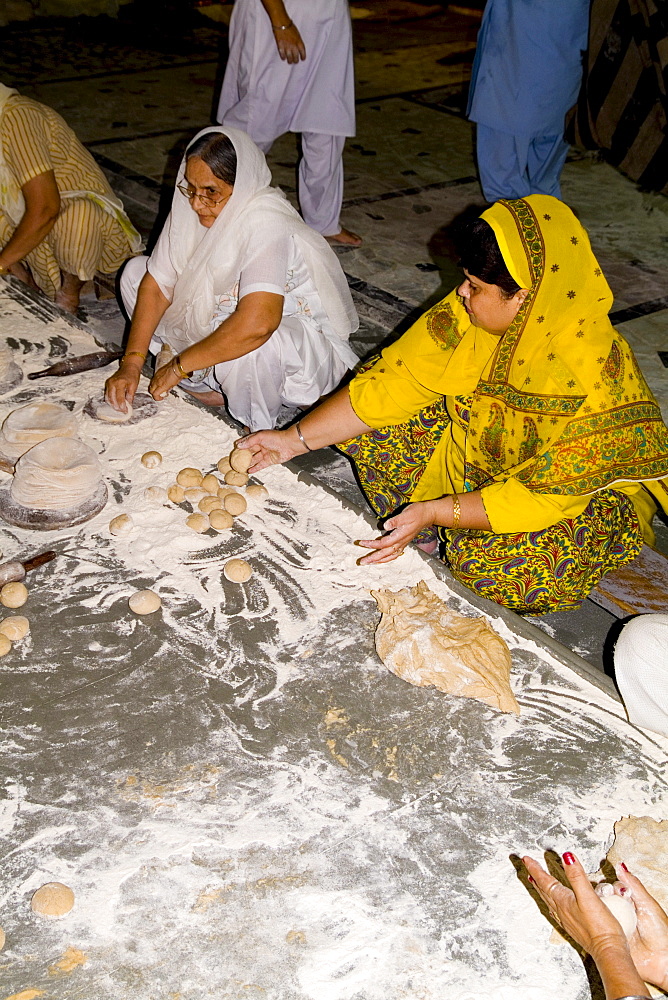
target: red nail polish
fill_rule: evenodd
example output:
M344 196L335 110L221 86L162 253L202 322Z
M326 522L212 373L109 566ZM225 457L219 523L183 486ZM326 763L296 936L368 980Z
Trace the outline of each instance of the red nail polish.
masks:
M629 870L624 862L622 862L624 861L620 862L620 866L622 867L624 871L628 873L629 871Z
M529 873L528 878L529 882L535 884L535 880Z
M562 856L563 860L566 865L571 865L575 863L575 859L574 855L570 852L565 852Z

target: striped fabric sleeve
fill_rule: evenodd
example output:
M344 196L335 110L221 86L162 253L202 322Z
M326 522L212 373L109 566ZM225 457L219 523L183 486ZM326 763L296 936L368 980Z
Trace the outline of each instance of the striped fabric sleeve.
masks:
M3 117L3 148L7 164L13 172L20 187L39 175L55 169L50 154L46 127L38 109L28 106L20 106L16 108L8 108Z

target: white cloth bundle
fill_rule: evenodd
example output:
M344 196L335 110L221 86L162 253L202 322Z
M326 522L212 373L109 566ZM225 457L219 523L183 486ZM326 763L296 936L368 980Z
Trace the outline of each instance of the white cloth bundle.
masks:
M634 618L624 626L617 640L614 652L614 661L616 681L623 699L629 717L628 721L668 737L668 614L643 614Z
M347 283L336 256L322 236L307 226L279 189L270 187L271 175L263 154L251 139L239 129L217 126L203 129L193 140L210 133L222 133L231 140L237 155L236 178L232 195L211 227L203 228L186 198L175 188L171 211L148 263L149 271L171 303L156 333L178 353L209 335L216 304L216 295L229 292L238 280L243 269L258 260L258 250L250 249L260 231L264 252L271 254L273 245L288 237L295 239L313 279L340 351L358 326L358 319ZM184 182L187 151L177 175L177 185ZM350 354L354 365L356 358L345 345L346 360Z
M0 453L14 461L39 442L54 437L76 437L78 430L78 422L72 413L62 404L46 402L34 402L14 410L5 418L0 431Z
M51 438L36 445L20 458L17 464L10 491L13 501L25 507L43 510L60 510L77 507L94 495L102 479L102 473L98 458L91 448L80 441L70 438Z

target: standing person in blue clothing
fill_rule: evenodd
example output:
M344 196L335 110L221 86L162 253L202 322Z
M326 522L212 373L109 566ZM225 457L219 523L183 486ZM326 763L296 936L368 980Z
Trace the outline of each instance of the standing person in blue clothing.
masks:
M587 49L589 0L488 0L484 13L473 67L468 110L468 118L477 123L477 155L480 180L484 196L490 203L502 198L522 198L532 194L546 194L561 198L559 179L569 147L564 138L564 116L576 102L581 81L583 50Z

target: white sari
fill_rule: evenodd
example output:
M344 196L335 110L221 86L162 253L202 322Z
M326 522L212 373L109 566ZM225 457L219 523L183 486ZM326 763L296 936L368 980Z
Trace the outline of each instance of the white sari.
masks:
M234 361L221 363L198 377L200 391L218 387L225 393L232 415L251 428L274 426L277 399L289 404L309 405L336 386L343 375L358 359L348 344L349 335L357 329L358 320L346 280L334 253L323 238L307 226L278 189L270 187L271 176L263 154L244 132L219 125L202 130L195 138L211 133L223 133L233 142L237 155L237 174L232 195L211 228L203 228L185 196L175 189L172 208L148 264L148 270L171 303L152 340L151 350L156 351L165 341L177 353L207 336L224 318L221 301L235 299L234 292L244 271L258 275L265 268L276 274L276 248L289 245L293 259L303 261L322 308L321 316L304 314L285 315L280 327L262 347ZM177 185L184 181L187 152L178 171ZM280 292L286 294L287 260L286 265ZM265 384L270 376L274 385Z

